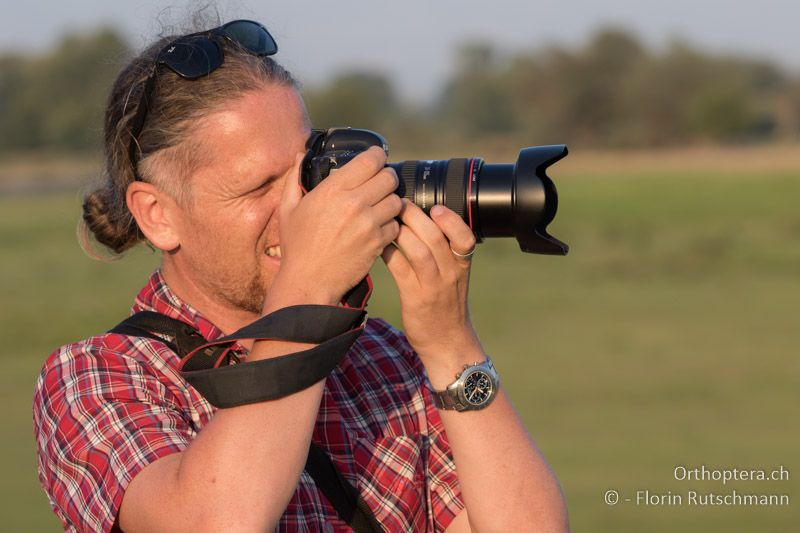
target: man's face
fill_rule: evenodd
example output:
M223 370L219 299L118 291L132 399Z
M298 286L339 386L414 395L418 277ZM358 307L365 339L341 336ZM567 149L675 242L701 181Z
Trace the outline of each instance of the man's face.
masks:
M229 102L203 120L192 134L209 153L210 162L191 176L191 201L180 212L178 224L181 238L179 248L172 252L172 257L181 274L197 290L221 305L254 313L260 313L267 292L280 266L278 206L286 180L299 180L298 154L305 153L305 142L309 134L308 119L301 98L293 88L271 84Z

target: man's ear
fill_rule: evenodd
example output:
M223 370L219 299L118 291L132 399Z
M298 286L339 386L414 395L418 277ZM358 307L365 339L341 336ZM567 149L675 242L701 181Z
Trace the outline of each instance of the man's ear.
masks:
M152 245L161 250L167 252L175 250L180 244L179 230L177 223L180 217L180 208L173 199L152 184L140 181L135 181L128 186L126 193L126 202L141 231Z

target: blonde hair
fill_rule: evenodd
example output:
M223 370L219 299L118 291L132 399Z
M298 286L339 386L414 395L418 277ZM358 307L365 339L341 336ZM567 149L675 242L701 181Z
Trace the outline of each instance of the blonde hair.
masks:
M224 54L224 63L207 76L191 81L186 81L166 67L156 67L154 88L148 98L145 124L136 139L132 139L131 122L136 113L146 82L152 71L157 53L177 37L171 36L159 39L124 67L113 84L106 107L104 125L104 171L99 185L84 196L82 218L79 224L79 239L84 250L93 257L104 257L97 252L91 237L110 251L112 257L116 257L145 239L126 204L126 192L129 185L136 180L136 170L132 165L128 154L130 142L136 142L141 155L138 165L139 177L169 194L179 202L188 203L190 190L187 178L202 164L208 152L191 135L193 126L221 105L265 84L275 84L298 87L298 83L287 70L269 57L256 56L225 40L220 41Z

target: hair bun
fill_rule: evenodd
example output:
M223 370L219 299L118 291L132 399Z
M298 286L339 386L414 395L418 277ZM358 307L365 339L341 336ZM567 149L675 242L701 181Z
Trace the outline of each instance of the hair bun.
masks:
M120 254L138 243L142 238L141 232L121 199L115 198L114 192L106 186L85 195L83 203L83 227L82 244L88 253L93 253L87 247L89 236L93 236L96 241L105 246L116 254Z

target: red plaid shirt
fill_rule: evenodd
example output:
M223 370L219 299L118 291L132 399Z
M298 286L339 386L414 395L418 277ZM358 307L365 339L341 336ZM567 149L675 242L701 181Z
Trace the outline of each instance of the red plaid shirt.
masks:
M59 348L47 359L36 386L34 401L34 423L38 452L39 478L52 507L68 531L107 531L112 528L126 489L132 478L150 462L185 449L216 411L177 371L178 357L163 344L149 339L106 333ZM312 439L326 450L342 473L360 492L386 531L442 531L463 507L458 480L444 429L428 388L422 364L403 336L383 320L370 319L364 331L342 362L328 378ZM278 531L350 531L305 471L278 526ZM220 330L172 293L157 270L138 296L132 311L153 310L195 325L208 340L221 336Z

